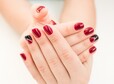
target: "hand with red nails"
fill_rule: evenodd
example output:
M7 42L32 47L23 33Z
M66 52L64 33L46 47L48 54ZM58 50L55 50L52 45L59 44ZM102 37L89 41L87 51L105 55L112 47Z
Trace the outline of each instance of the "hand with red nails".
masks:
M65 23L57 24L52 20L50 18L44 6L39 6L39 7L35 5L32 9L32 12L34 17L34 21L33 25L29 27L27 31L23 34L21 41L21 45L22 45L24 49L24 53L21 53L22 58L25 60L25 63L30 71L34 78L42 84L48 84L46 83L53 84L60 84L58 83L65 84L82 84L83 80L85 84L87 83L89 79L91 66L92 56L95 51L96 51L96 47L92 45L98 40L98 36L95 34L94 33L94 29L91 27L84 28L84 24L80 22L76 23L77 22L69 22ZM87 78L87 81L86 78L80 79L80 81L78 81L77 80L79 79L73 79L72 82L69 78L69 71L67 74L66 71L67 71L65 66L61 66L63 65L64 65L63 61L61 64L61 58L58 59L59 56L58 55L59 53L53 53L58 51L54 50L56 51L53 50L57 47L61 48L60 49L59 52L64 46L64 49L67 49L67 47L71 47L70 52L75 52L75 55L76 59L80 59L79 65L82 67L83 65L84 67L90 65L89 66L89 70L87 74L86 73L83 74L83 69L82 72L83 75L86 74ZM57 45L54 49L52 48L56 45L52 44L57 41L58 42L57 38L59 38L59 36L62 38L61 45L57 44L58 46ZM55 72L50 71L50 67L52 67L54 69L54 63L56 66L56 60L59 64L60 66L56 67L55 67L57 70L55 70ZM57 35L59 34L52 35L54 33L53 30L54 29L58 31L55 31L61 34ZM77 78L80 78L85 76L79 75L74 74L73 78L74 77L81 76ZM59 75L56 79L55 75L58 75L56 74L60 73L62 74L63 71L64 75ZM63 54L67 57L66 55L71 53L64 52L63 50ZM51 24L52 28L49 26L44 24ZM45 25L44 28L44 30L42 30L43 25ZM49 36L48 35L52 37L50 38L46 38ZM23 36L25 36L25 40L24 41ZM48 62L53 65L50 65L48 64ZM76 70L76 73L80 71ZM62 78L66 78L65 77L67 78L63 80ZM58 69L58 72L58 73L55 73L57 71ZM75 56L72 53L73 57ZM60 68L64 68L65 69L60 69ZM64 40L63 42L63 38L64 36ZM56 58L56 59L54 57L53 56L57 57ZM41 24L37 23L40 22ZM81 72L81 70L79 67L78 70L79 68ZM64 81L67 80L68 78L68 81ZM67 46L64 45L68 44L67 45ZM50 58L52 56L53 58ZM62 35L63 37L60 36ZM39 70L40 67L40 72ZM36 12L38 11L38 13ZM32 28L32 32L31 30ZM46 36L44 35L46 34ZM59 40L61 40L60 38ZM48 44L49 42L49 46ZM49 57L48 55L49 53ZM37 11L36 10L37 8ZM55 26L52 26L53 25ZM45 34L44 33L45 31ZM51 39L51 42L50 40ZM40 53L41 52L43 53ZM43 64L45 65L42 65ZM38 66L35 66L36 65ZM74 69L75 71L75 68ZM48 72L45 72L46 71Z
M89 28L88 32L87 29L83 31L77 30L76 29L74 25L70 23L69 24L71 28L68 28L67 23L67 24L63 24L53 26L53 25L38 26L32 29L25 37L25 43L27 44L29 51L30 52L24 51L21 55L24 60L25 64L26 65L36 81L41 84L88 84L90 76L92 63L92 56L95 51L96 51L96 47L94 46L92 46L93 45L93 41L95 41L99 38L98 37L97 35L94 35L87 39L83 41L73 45L72 41L71 43L70 41L72 36L66 36L69 35L65 32L63 32L57 28L61 27L59 26L61 25L65 28L66 26L69 30L70 31L69 33L73 32L74 33L81 32L84 34L83 36L91 33ZM90 48L86 48L87 45ZM67 39L63 38L66 37ZM86 34L85 33L86 30ZM77 40L79 40L78 38ZM86 43L86 47L85 45ZM91 43L91 46L90 45Z

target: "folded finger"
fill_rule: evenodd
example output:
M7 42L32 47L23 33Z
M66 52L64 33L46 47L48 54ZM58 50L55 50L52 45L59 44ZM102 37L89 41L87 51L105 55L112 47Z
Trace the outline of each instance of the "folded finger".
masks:
M24 61L25 64L27 68L35 80L41 84L46 84L44 80L37 69L32 59L30 54L28 52L24 51L24 52L20 54L20 55Z

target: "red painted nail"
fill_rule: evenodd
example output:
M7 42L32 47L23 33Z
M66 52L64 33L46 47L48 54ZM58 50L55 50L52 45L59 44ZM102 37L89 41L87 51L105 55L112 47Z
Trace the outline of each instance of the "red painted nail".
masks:
M49 26L47 25L46 24L43 28L48 35L51 35L53 32L52 28Z
M98 40L99 39L98 35L94 34L96 35L91 36L90 38L90 42L94 42Z
M41 37L41 32L37 29L39 28L34 28L33 30L32 28L32 32L37 38Z
M89 51L91 54L95 52L96 51L96 47L94 46L90 48Z
M74 26L75 31L76 30L79 30L83 28L84 28L84 24L80 22L81 23L76 23Z
M45 9L45 6L39 6L41 7L37 8L36 12L37 11L38 14L44 7Z
M93 33L94 31L95 30L91 27L89 27L85 29L84 32L85 35L89 35Z
M52 25L56 25L56 22L52 20L51 21Z
M25 62L26 58L26 57L24 53L21 53L20 55Z
M30 35L26 35L28 36L25 36L25 38L30 45L32 42L32 37Z

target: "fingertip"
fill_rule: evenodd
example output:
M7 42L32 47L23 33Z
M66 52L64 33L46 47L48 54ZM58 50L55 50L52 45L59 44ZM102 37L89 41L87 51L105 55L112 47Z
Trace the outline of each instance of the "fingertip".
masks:
M89 49L89 53L92 54L95 52L96 52L97 48L94 46L93 46Z
M44 6L40 4L34 4L31 8L32 14L34 18L41 19L47 15L48 13L48 9Z
M20 53L21 58L25 61L26 61L26 57L25 53Z

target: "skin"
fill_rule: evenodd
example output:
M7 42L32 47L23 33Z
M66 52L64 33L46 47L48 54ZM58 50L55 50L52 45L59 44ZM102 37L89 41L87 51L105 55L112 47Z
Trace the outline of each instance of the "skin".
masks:
M78 55L82 53L84 51L91 47L95 42L90 42L90 38L94 33L94 32L89 35L85 35L84 32L87 28L88 29L88 27L77 31L73 28L74 26L77 22L68 22L66 23L58 24L57 26L58 28L56 29L59 29L60 33L64 36L66 40L72 48ZM49 23L51 19L50 17L47 18L47 16L49 16L46 9L45 8L40 11L40 13L38 13L37 14L36 9L40 7L41 6L37 4L33 6L31 12L32 10L32 14L34 18L34 21L23 34L21 38L21 44L24 50L28 51L29 53L29 50L25 42L24 36L30 33L28 32L31 32L32 27L33 28L37 28L37 25L39 25L49 24ZM85 59L84 61L83 57L81 58L82 62L84 62L87 60ZM44 18L39 17L43 15L44 15L46 15L42 17ZM42 20L46 17L47 19L48 20L44 19L46 20ZM39 20L40 20L40 24L39 24Z
M30 7L31 9L31 4L29 3L25 0L0 0L0 11L3 16L6 20L17 32L18 33L22 34L28 27L28 25L32 23L33 18L31 14ZM63 11L61 14L61 16L59 22L70 22L68 21L83 22L85 25L85 27L90 26L92 26L94 29L96 25L96 18L95 11L94 0L65 0Z
M67 22L71 21L82 22L85 24L85 28L86 27L90 26L94 28L96 27L96 13L94 0L65 0L65 2L63 10L61 14L60 21L61 22Z
M53 52L57 52L52 49L52 46L55 46L50 44L45 35L43 32L42 27L43 27L42 25L40 26L37 25L33 26L34 24L28 28L27 32L25 32L22 38L24 38L25 35L31 35L33 39L33 43L29 45L27 41L23 39L27 45L29 50L29 52L26 51L26 49L23 53L26 55L27 59L28 60L24 61L25 64L35 80L39 83L42 84L48 84L46 83L53 84L58 84L57 81L61 82L59 83L61 84L87 84L89 80L90 72L91 74L92 57L93 53L91 54L89 53L89 49L91 48L94 43L90 43L89 38L92 34L88 36L86 36L84 34L83 29L77 31L73 29L75 22L70 22L68 23L63 23L58 25L54 25L52 28L58 29L61 34L65 37L65 41L69 42L68 43L71 47L73 51L76 55L74 56L78 56L80 60L81 64L87 67L87 71L85 70L86 75L82 74L82 72L79 73L76 78L80 78L79 79L75 79L73 80L77 80L72 83L68 78L68 73L65 72L67 71L63 71L59 70L62 69L64 70L65 67L63 67L61 62L57 63L55 62L59 59L57 59L58 56L56 54L49 54L49 51L46 50L50 50L51 53ZM39 28L42 33L42 37L40 38L36 38L31 31L31 28ZM72 37L79 37L77 36L83 37L83 40L79 38L78 38L74 40L78 42L74 45L72 44L75 42L71 40L75 39ZM62 75L57 75L59 73L67 73L63 75L63 77L60 76ZM50 67L52 67L54 69L54 72L50 71ZM55 64L59 64L58 67L53 67ZM36 10L34 6L32 11ZM37 17L34 16L34 20L36 20ZM56 37L52 37L54 41L56 38ZM84 40L85 37L89 37L88 38ZM64 43L62 40L61 42L62 44ZM57 76L59 77L55 78L56 74ZM35 25L37 22L38 21L35 21ZM63 79L61 78L64 78L65 77L67 78ZM62 79L58 79L56 78L60 78ZM66 46L65 45L61 45L64 46ZM41 53L42 51L44 53ZM67 81L66 81L67 79L69 80ZM85 49L84 51L82 50ZM46 61L44 60L47 59ZM52 75L55 74L54 76ZM69 34L68 32L69 30ZM81 49L80 47L81 45ZM39 51L40 53L38 53ZM58 52L57 54L59 54ZM44 56L45 54L45 58ZM50 66L48 66L49 64ZM44 9L43 10L44 12ZM43 46L44 45L46 46ZM47 48L49 49L46 49ZM81 53L82 52L84 53ZM52 57L54 58L51 58ZM47 63L48 62L50 63ZM84 79L81 79L82 78Z
M50 20L51 19L47 18L46 22L41 20L43 19L41 18L34 19L32 14L31 13L30 9L31 5L24 0L14 1L16 0L4 1L6 0L1 0L0 3L0 9L1 13L12 27L16 30L17 30L18 33L22 34L22 32L26 33L27 34L31 31L29 30L28 32L24 31L28 28L33 28L29 26L32 25L33 27L34 23L36 26L37 22L39 24L48 24L48 20L49 22ZM72 21L79 22L83 22L85 23L85 27L90 26L91 26L95 28L95 10L93 0L89 0L85 1L81 0L82 1L77 0L73 0L69 2L68 0L65 0L65 3L63 11L61 15L60 22L65 22ZM32 73L31 71L32 67L37 68L34 65L34 63L31 63L31 61L26 64L26 66L27 64L31 73ZM92 57L88 54L86 56L86 57L90 57L86 60L87 62L85 63L88 63L88 59L90 63L92 61ZM32 74L34 78L37 78L37 81L41 81L40 76L39 79L38 76L40 75ZM87 49L82 53L87 53L90 46L92 45L91 43L89 47L85 48ZM26 49L28 49L27 47L24 52L29 55L27 56L29 57L30 52L27 52ZM76 10L75 12L73 9L73 8L78 8L74 10ZM87 40L90 37L86 37ZM82 59L84 55L81 55ZM13 11L16 10L17 10L18 8L18 11ZM33 58L29 59L32 60L32 59ZM88 64L91 65L91 64L92 63ZM74 5L72 4L75 3ZM82 5L84 6L79 6ZM77 6L76 4L77 2ZM79 35L81 35L80 33ZM78 47L77 49L79 49ZM37 71L36 73L38 73ZM41 84L43 84L42 82ZM11 3L12 2L14 3ZM10 7L7 7L8 6ZM85 10L87 11L84 11ZM78 34L77 35L78 37ZM80 58L80 55L79 56Z
M27 57L27 61L25 61L25 64L29 66L27 67L30 68L30 66L28 64L34 65L36 66L32 66L32 69L29 69L33 75L33 76L36 80L37 81L41 84L87 84L89 80L91 69L92 59L87 60L87 62L83 63L79 60L78 56L74 50L73 52L73 50L68 43L61 34L59 30L58 32L57 26L54 26L50 25L51 29L52 27L53 33L50 35L49 35L43 30L42 26L38 26L38 30L39 29L41 33L41 37L40 38L36 38L33 33L29 33L29 36L30 34L32 38L32 42L30 45L26 40L26 43L30 51L30 54L26 52L24 52L28 58ZM90 54L88 48L87 50L83 52L83 53L79 55L80 57L87 56L92 56L92 54ZM33 61L31 59L32 57ZM37 75L37 76L35 75L36 73ZM34 60L34 64L33 62ZM50 52L52 53L49 53Z

